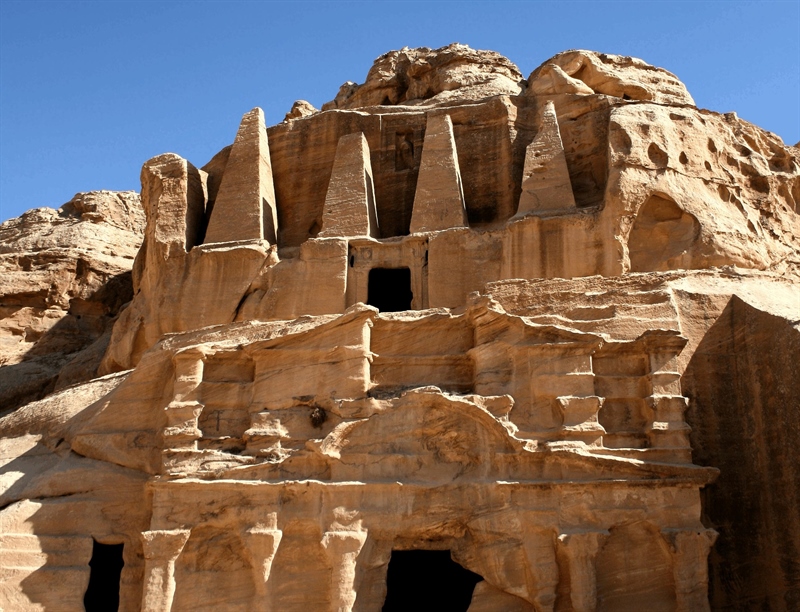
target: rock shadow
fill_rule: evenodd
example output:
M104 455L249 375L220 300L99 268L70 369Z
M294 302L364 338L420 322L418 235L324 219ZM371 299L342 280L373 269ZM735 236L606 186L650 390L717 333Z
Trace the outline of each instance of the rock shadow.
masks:
M800 332L791 321L760 311L734 296L698 346L683 377L683 390L690 399L687 420L692 429L691 440L696 464L718 467L721 472L718 480L701 491L704 523L718 531L720 535L709 556L709 594L712 609L800 610L800 514L797 509L800 502L800 379L797 369L800 358Z

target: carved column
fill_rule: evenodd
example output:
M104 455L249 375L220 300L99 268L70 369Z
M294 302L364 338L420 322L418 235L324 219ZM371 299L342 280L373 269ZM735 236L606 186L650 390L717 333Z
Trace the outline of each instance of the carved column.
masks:
M645 339L645 347L648 353L649 363L649 378L651 395L645 399L651 411L652 421L647 432L651 448L668 450L673 458L689 463L691 462L691 450L689 442L690 428L686 422L684 415L688 402L687 398L682 397L680 375L677 364L677 358L687 341L676 332L662 332L649 332Z
M701 529L699 530L666 530L662 533L670 544L673 560L673 574L675 583L677 604L676 611L681 612L709 611L708 592L708 554L718 535L714 529Z
M360 519L343 529L338 529L336 525L332 526L332 530L325 533L322 539L322 544L328 555L332 566L331 583L331 610L335 612L351 612L356 599L355 583L356 567L356 560L367 538L367 530L362 528Z
M175 561L183 549L190 535L190 530L144 531L142 537L145 561L144 582L144 588L142 602L142 609L151 612L167 612L171 610L175 589Z
M556 398L556 405L561 413L563 421L560 437L569 441L580 441L590 445L599 445L602 441L602 436L607 432L599 422L599 411L602 406L604 398L596 396L561 396Z
M597 602L596 591L596 569L595 562L597 553L605 540L609 535L607 531L599 532L582 532L561 534L558 538L561 551L565 554L568 561L570 584L570 594L572 606L575 612L591 612L595 610Z
M198 427L198 419L204 406L197 400L197 389L202 382L204 362L202 350L190 349L174 354L173 361L175 372L173 387L173 399L165 409L166 425L162 432L163 447L162 462L166 472L179 467L185 456L197 450L197 441L202 435Z
M270 576L272 564L282 537L282 531L272 527L255 526L246 530L242 534L242 539L250 559L253 570L257 597L259 602L258 609L267 612L272 609L272 603L269 597L269 592L267 585Z

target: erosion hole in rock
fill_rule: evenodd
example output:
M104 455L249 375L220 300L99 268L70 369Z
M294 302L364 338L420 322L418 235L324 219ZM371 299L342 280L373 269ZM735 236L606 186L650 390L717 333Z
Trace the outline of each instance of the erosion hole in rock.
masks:
M93 540L93 550L91 559L89 563L90 569L90 580L84 598L84 604L86 612L106 612L118 609L119 605L121 572L124 565L123 556L123 550L124 544L103 544Z
M676 267L685 267L686 262L677 261L676 258L688 252L699 236L700 226L696 218L683 210L673 201L666 196L654 194L642 205L638 213L628 241L631 271L636 272L661 271Z
M667 166L669 162L669 158L667 152L665 151L655 143L651 143L648 149L648 156L655 166L662 168Z
M413 297L411 289L411 273L408 267L402 268L374 268L370 270L368 281L368 298L367 303L377 308L382 312L394 312L410 310Z
M409 611L466 612L470 605L475 585L484 579L479 575L466 569L451 559L450 550L398 550L392 551L387 574L387 594L382 611L387 612Z

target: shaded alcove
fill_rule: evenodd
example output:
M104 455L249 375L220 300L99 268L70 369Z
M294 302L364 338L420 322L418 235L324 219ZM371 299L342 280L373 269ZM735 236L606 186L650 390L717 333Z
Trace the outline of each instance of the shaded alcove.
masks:
M374 268L370 270L368 280L368 304L376 307L382 312L394 312L410 310L413 297L411 289L411 275L409 267L402 268Z
M412 610L419 612L465 612L469 607L476 584L484 579L481 576L466 569L451 559L450 550L396 550L392 552L388 568L387 579L387 593L382 612L398 612Z
M90 579L84 598L84 606L87 612L107 612L117 610L119 606L120 592L120 581L122 569L124 565L123 556L124 544L103 544L93 539L93 549L91 559L89 563L90 569Z
M680 267L688 267L688 261L677 260L681 255L686 255L699 236L700 224L694 216L682 210L673 200L664 195L652 194L638 211L628 242L630 265L630 271L635 272L662 271Z

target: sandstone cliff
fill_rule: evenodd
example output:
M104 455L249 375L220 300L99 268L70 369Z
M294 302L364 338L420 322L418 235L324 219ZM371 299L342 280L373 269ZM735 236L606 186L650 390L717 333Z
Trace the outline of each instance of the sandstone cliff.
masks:
M109 339L111 327L121 307L132 299L130 272L144 229L144 216L137 193L100 191L78 194L60 209L38 208L0 224L0 399L0 410L9 410L66 386L94 378Z
M233 142L201 167L169 152L143 163L140 214L135 194L82 193L59 211L34 210L0 227L4 353L0 378L12 406L41 397L2 419L0 549L10 559L0 597L19 610L79 605L91 592L102 546L118 546L120 610L374 610L411 608L421 566L467 610L615 610L796 609L800 604L800 528L794 510L800 491L800 388L791 368L800 355L800 150L735 116L699 109L676 75L637 59L574 49L552 57L526 78L503 56L455 44L439 49L402 49L378 57L362 85L349 82L320 110L298 100L281 124L267 127L258 107L244 114Z

